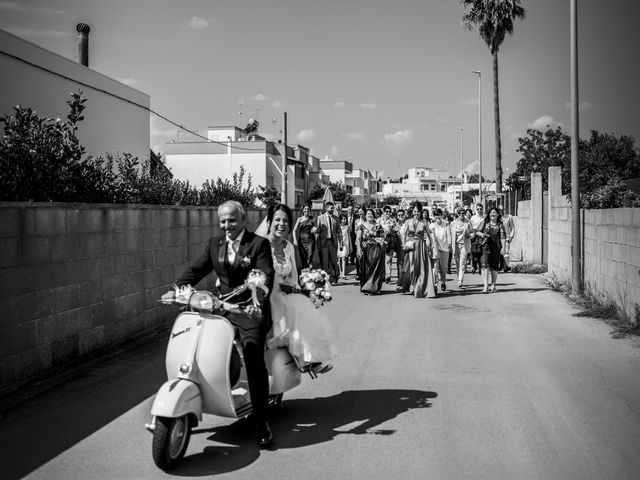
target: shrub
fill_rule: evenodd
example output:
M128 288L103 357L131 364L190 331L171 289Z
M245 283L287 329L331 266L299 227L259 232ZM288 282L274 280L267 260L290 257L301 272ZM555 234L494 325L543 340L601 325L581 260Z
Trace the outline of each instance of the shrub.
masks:
M15 106L13 115L4 115L0 120L4 125L4 134L0 142L0 200L17 201L158 204L181 205L218 205L227 200L237 200L245 206L254 206L256 195L251 186L251 175L247 180L247 187L242 186L246 172L242 165L239 173L235 173L232 180L226 179L209 180L199 189L186 182L174 179L167 173L151 174L148 160L142 161L128 153L99 157L85 156L85 150L77 138L78 123L83 120L86 100L80 91L71 95L72 99L68 101L69 112L64 122L59 118L43 118L30 108Z

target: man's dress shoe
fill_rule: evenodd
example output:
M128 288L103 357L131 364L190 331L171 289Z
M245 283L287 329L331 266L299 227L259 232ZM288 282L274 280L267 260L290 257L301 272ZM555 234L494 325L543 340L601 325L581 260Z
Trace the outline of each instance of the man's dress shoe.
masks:
M273 435L271 431L267 422L263 421L256 424L257 438L257 442L260 447L268 447L272 443L273 439Z

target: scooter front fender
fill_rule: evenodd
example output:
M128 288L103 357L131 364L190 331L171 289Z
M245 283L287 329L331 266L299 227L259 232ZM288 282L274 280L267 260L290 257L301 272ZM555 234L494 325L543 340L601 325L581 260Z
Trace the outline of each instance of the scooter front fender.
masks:
M198 420L202 420L202 397L198 386L194 383L185 379L173 379L164 383L156 395L151 410L151 415L170 418L177 418L189 413L196 415Z

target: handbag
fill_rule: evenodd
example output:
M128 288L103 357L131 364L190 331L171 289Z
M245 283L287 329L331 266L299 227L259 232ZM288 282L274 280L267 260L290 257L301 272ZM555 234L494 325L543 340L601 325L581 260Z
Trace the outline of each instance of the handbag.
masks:
M388 232L385 237L385 241L387 245L386 250L387 252L392 251L396 251L399 246L399 239L397 235L393 232Z

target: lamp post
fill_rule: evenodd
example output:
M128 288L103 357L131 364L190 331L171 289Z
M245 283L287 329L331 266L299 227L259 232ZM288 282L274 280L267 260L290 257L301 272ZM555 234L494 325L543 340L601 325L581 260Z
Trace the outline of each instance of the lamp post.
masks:
M572 290L575 295L581 295L583 291L583 282L582 259L580 209L580 188L579 165L579 105L578 82L578 27L577 0L570 0L570 32L571 38L570 42L571 52L571 203L572 225Z
M463 150L463 128L461 127L457 127L460 132L460 137L461 167L460 192L460 204L462 207L463 203Z
M478 90L479 112L478 129L479 127L479 183L480 203L483 204L483 198L482 175L482 114L481 91L481 71L475 70L471 72L478 75Z

